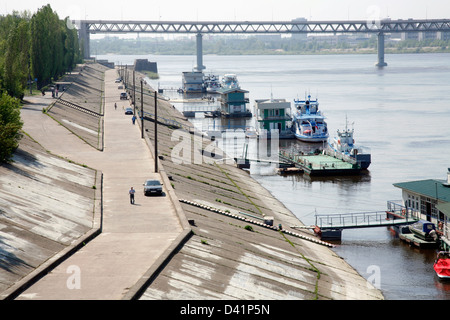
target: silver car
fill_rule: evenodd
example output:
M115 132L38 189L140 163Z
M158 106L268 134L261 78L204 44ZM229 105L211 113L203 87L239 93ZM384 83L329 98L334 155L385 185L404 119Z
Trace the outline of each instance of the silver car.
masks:
M161 195L162 193L162 188L163 184L158 180L148 179L150 180L146 180L144 184L144 195L149 195L154 194Z

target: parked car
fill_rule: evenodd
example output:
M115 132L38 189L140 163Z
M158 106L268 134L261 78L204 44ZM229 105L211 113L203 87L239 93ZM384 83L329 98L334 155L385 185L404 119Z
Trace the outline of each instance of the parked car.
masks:
M133 112L132 108L129 107L125 109L125 114L128 115L132 115L133 113Z
M123 80L121 78L117 78L115 81L115 83L119 83Z
M144 184L144 195L156 194L161 195L162 193L162 188L163 184L158 180L151 179L147 180L146 180Z
M122 92L121 94L120 92L120 98L121 100L125 99L126 101L127 97L127 93L126 92Z

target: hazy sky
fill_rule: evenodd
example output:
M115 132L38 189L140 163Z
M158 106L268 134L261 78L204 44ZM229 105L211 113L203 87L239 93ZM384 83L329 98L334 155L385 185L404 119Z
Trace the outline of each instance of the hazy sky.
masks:
M413 18L417 19L450 18L450 0L326 0L207 0L111 0L107 1L85 0L68 1L38 0L1 0L0 5L0 14L2 15L16 11L30 10L34 14L42 5L50 4L52 8L62 18L69 16L73 19L126 20L158 20L223 21L244 20L254 21L259 20L289 20L299 17L304 17L310 20L345 20L349 19L358 20L377 19L389 17L393 19L404 19Z

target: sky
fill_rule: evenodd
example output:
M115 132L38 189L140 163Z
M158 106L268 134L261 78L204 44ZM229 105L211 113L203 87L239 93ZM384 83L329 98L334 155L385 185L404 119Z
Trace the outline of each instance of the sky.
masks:
M119 0L100 1L88 0L65 1L57 0L1 0L0 5L0 15L10 14L13 10L18 11L28 10L34 13L45 4L50 4L52 8L62 18L69 16L74 20L86 19L93 20L118 20L191 21L287 21L300 17L315 21L334 20L370 20L387 18L396 19L437 19L450 18L450 0L320 0L208 0Z

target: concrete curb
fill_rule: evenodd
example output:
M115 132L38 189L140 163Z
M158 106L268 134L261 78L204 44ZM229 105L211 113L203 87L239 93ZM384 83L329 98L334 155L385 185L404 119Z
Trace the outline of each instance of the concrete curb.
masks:
M172 258L191 237L193 234L191 228L184 230L172 243L166 250L147 271L142 277L127 293L122 300L138 300L143 294L147 288L154 280L164 268L168 264Z
M287 234L308 241L312 242L332 248L332 247L336 247L332 244L312 237L309 237L275 226L262 222L250 219L242 216L238 214L234 214L215 208L187 200L183 199L178 200L181 202L220 214L236 219L253 224L269 229Z

